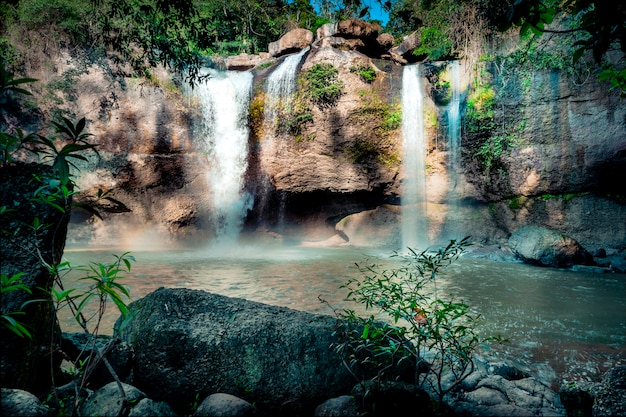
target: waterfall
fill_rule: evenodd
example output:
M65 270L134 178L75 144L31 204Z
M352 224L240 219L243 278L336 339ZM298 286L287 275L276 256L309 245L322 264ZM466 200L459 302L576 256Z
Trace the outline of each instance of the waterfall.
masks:
M297 88L297 70L303 58L311 47L307 47L298 53L287 56L271 73L266 80L265 85L264 125L263 129L265 133L261 144L262 148L262 154L275 154L278 144L274 141L278 120L291 110L293 106L293 98ZM272 187L265 175L257 192L258 203L259 223L266 221L271 204L269 201ZM281 194L278 198L277 206L271 210L271 214L276 216L273 220L280 226L284 225L285 197Z
M244 175L247 169L249 132L247 122L249 103L251 98L253 75L248 72L218 71L212 70L204 70L203 75L208 73L211 77L195 87L193 93L199 100L203 116L202 130L200 134L203 140L204 149L209 159L210 168L206 175L209 188L211 205L211 222L218 243L235 243L243 225L247 213L252 207L253 197L244 192Z
M425 142L424 133L423 88L419 65L404 66L402 80L402 108L403 160L404 180L402 194L402 245L403 249L407 248L424 249L429 243L428 237L426 201Z
M265 89L267 95L265 109L265 119L270 122L274 127L276 119L279 115L281 108L285 108L291 105L291 100L297 88L297 69L304 55L311 49L307 47L297 54L291 55L285 58L281 64L267 77Z
M461 97L460 88L460 70L461 66L459 61L453 61L448 64L448 69L450 76L451 99L446 109L448 126L447 135L448 135L449 151L448 160L449 166L448 170L449 184L447 199L448 211L446 223L447 234L447 238L452 239L456 239L464 237L465 233L463 225L463 214L461 208L458 189L462 174L461 169L461 145L460 141L461 137L460 112Z
M460 74L460 65L459 61L452 61L448 67L450 74L450 86L452 94L447 110L448 126L448 135L450 154L450 159L451 171L453 178L453 184L455 187L458 178L460 161Z

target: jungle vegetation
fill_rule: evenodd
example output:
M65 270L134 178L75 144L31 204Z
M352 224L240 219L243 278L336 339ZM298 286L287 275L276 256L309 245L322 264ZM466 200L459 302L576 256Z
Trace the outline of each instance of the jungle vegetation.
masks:
M267 45L291 29L301 27L315 31L321 24L351 18L372 20L371 7L377 1L390 18L382 29L398 38L418 30L423 44L414 52L434 60L462 57L478 60L484 53L484 47L500 40L504 34L518 29L522 39L538 39L547 35L566 40L569 62L576 62L588 53L607 70L602 76L623 92L625 88L626 73L623 69L626 50L626 4L604 0L187 0L1 0L0 5L0 57L10 69L19 72L24 63L24 55L31 47L50 52L58 47L85 48L95 55L108 53L119 60L130 63L139 71L157 64L164 64L176 70L185 70L191 79L197 76L203 55L257 53L267 50Z

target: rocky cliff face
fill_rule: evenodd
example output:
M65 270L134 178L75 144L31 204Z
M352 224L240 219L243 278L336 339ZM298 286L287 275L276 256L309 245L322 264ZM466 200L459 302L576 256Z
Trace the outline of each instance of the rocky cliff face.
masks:
M626 209L624 204L626 164L626 107L617 95L590 77L583 84L575 83L559 72L534 72L530 83L494 77L493 84L504 92L495 106L495 124L508 128L480 138L464 127L461 137L462 160L454 163L446 132L449 123L440 83L449 76L446 63L421 64L425 89L426 189L429 240L435 243L469 234L482 243L503 243L518 226L530 224L552 228L579 241L588 250L621 248L626 245ZM402 164L401 98L402 66L412 59L410 44L389 49L392 43L375 28L344 24L321 28L299 68L300 77L318 64L330 64L337 69L343 90L333 105L306 104L303 123L269 134L259 122L266 99L264 82L295 44L308 43L313 37L299 32L296 39L275 42L272 56L234 57L221 64L228 68L252 71L256 78L250 110L250 150L246 189L256 195L255 206L247 217L246 230L273 230L282 221L282 232L290 228L303 240L373 244L369 237L385 230L380 239L392 246L399 244L400 204L405 176ZM85 195L94 195L98 189L114 190L111 195L125 203L130 211L120 212L119 207L102 206L106 223L74 211L69 243L88 237L92 244L135 243L139 245L180 241L205 241L212 235L206 222L210 209L205 171L211 162L198 146L193 127L202 119L192 99L182 96L179 87L167 72L156 72L147 79L132 78L110 64L95 63L77 68L70 57L62 58L49 78L73 72L74 100L66 100L66 114L88 117L88 128L98 141L102 158L82 165L76 181ZM488 141L508 137L488 166L477 153ZM471 70L461 68L461 109L466 109ZM365 80L358 70L372 69L374 76ZM413 36L405 40L415 46L420 40Z

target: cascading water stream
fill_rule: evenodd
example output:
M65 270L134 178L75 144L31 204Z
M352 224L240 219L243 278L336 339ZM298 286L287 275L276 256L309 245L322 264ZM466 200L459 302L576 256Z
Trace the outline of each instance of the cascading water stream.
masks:
M244 175L247 169L249 136L247 120L249 104L251 98L253 75L248 72L218 71L206 68L202 75L209 74L210 78L195 87L193 93L199 100L203 115L202 131L200 135L203 139L204 150L209 158L210 168L206 175L211 199L211 222L215 232L216 243L225 244L234 244L242 228L247 212L252 208L253 197L244 192Z
M452 185L456 186L459 174L460 156L460 103L461 99L460 94L460 65L459 61L451 61L448 67L450 74L450 86L452 94L447 110L448 124L448 135L450 154L450 160L451 172L453 179Z
M277 144L275 138L279 118L292 108L294 95L297 89L297 70L303 58L311 48L307 47L298 53L286 57L283 61L266 79L265 88L266 96L264 110L264 136L262 142L262 154L268 154L275 153ZM268 213L269 207L269 195L271 191L271 186L265 177L257 194L259 209L259 222L263 223ZM278 206L274 212L277 218L275 219L279 227L284 223L284 196L280 196Z
M265 88L267 96L264 111L265 121L270 123L274 128L276 123L276 119L279 115L281 108L285 108L291 105L293 96L297 88L297 70L301 61L310 48L308 47L300 52L286 57L283 61L267 78ZM274 135L270 128L269 137Z
M403 184L402 197L402 220L401 224L402 236L402 249L411 248L419 249L428 246L426 207L425 147L424 128L423 103L423 88L419 65L410 65L403 68L402 97L403 167L405 180Z
M446 228L448 229L449 239L455 239L465 236L465 231L462 225L462 215L460 206L458 189L461 176L461 145L460 141L461 137L460 110L461 99L460 84L460 71L461 67L459 61L453 61L448 64L448 69L450 76L451 99L446 109L448 126L447 132L449 147L449 154L448 158L449 166L448 172L449 180L449 186L447 198L448 204L448 216Z

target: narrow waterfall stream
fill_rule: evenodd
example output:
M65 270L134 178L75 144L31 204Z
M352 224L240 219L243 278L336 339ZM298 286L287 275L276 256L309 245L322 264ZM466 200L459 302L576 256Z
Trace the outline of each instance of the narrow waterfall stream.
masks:
M276 119L279 115L280 109L291 105L293 95L297 89L297 70L303 58L310 48L308 47L300 52L286 57L282 63L269 75L265 83L266 99L266 104L264 110L265 121L275 128ZM268 130L268 138L273 136L273 129Z
M461 82L460 77L461 66L459 61L453 61L448 64L448 69L450 76L450 82L451 98L446 108L448 151L448 182L447 203L448 211L446 221L446 226L450 239L467 236L468 232L463 225L461 206L458 188L463 174L461 170Z
M286 57L270 74L266 80L265 85L264 128L263 126L264 136L261 144L262 148L262 154L269 154L277 152L276 147L281 146L275 139L279 119L283 117L284 113L291 110L293 106L293 98L297 88L297 73L299 65L310 48L308 47L297 53ZM269 200L272 189L268 179L265 175L257 194L259 213L259 223L262 224L268 220L269 211L273 211L272 215L279 229L284 222L284 196L279 196L279 201L275 202L277 207L273 207Z
M459 174L460 156L460 139L461 135L460 120L460 104L461 100L460 87L460 65L459 61L451 61L448 67L450 74L450 79L451 99L447 107L448 129L448 135L450 154L450 160L451 174L453 178L453 185L456 185L457 178Z
M429 245L427 221L426 200L425 151L423 97L423 83L419 64L405 66L403 70L402 83L402 118L403 152L402 165L405 180L403 184L402 205L402 250L408 247L425 249Z
M253 197L243 192L245 173L248 161L248 140L249 134L247 120L249 104L251 98L253 75L248 72L240 72L205 70L204 74L209 74L210 78L196 86L192 93L199 99L203 115L202 137L204 141L204 151L209 159L210 168L206 175L212 207L211 223L215 231L215 240L221 244L231 244L235 242L240 232L248 210L252 207Z

